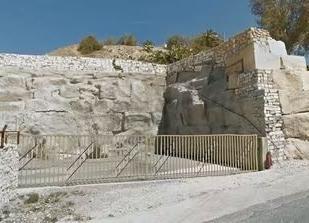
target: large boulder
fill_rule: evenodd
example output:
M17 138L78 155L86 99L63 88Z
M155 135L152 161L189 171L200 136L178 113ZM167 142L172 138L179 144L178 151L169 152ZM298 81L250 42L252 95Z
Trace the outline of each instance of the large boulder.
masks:
M149 128L152 124L152 118L150 114L148 113L135 113L125 112L124 115L124 129L126 130L138 128L142 128L141 127L145 129Z
M287 138L286 154L288 158L293 159L304 159L309 160L309 141L292 138L289 138L288 140Z
M294 138L309 139L309 113L298 113L300 114L295 114L287 115L283 116L284 123L285 129L284 127L284 132L287 138Z

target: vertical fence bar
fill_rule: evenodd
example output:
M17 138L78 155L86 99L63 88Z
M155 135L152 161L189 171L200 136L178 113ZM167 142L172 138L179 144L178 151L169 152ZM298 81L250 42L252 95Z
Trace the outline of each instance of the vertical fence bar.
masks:
M218 166L219 168L218 161L218 150L219 142L217 134L214 139L215 139L215 170L214 175L216 176L218 172Z
M184 138L182 135L179 140L180 140L180 152L181 156L180 165L180 169L179 173L180 171L180 176L183 176L184 172L183 170L184 164L184 149L183 151L184 145Z
M172 172L173 178L176 178L177 174L177 159L176 150L175 152L176 148L177 136L172 136L172 155L173 159L171 163L172 163Z
M243 168L246 173L247 167L245 157L246 147L246 143L247 139L245 137L241 137L242 141L242 158Z
M226 173L227 168L226 167L226 162L223 157L224 157L226 146L226 138L229 136L221 136L220 139L221 139L220 142L221 140L220 147L220 162L219 164L221 168L219 175L225 175Z
M175 157L180 157L179 148L180 148L179 141L180 136L179 138L179 136L175 136L176 138L175 153ZM179 175L179 171L181 168L181 164L180 166L181 159L177 158L179 159L176 159L176 177L180 176Z
M229 136L225 135L223 136L222 137L223 141L224 139L224 154L223 161L224 161L222 165L224 165L224 175L226 175L229 168L228 157L229 152L228 147L228 142Z
M189 136L187 137L188 141L188 150L187 155L188 153L187 160L187 165L186 169L187 171L187 175L186 175L187 177L190 176L191 168L191 157L192 147L191 136Z
M232 136L231 138L232 142L231 145L231 149L232 163L231 168L233 168L234 170L235 166L235 136Z
M256 135L254 141L255 142L254 147L254 158L255 166L254 164L255 171L258 171L259 170L258 163L258 139Z
M171 173L169 163L170 165L169 159L170 161L170 147L169 142L170 136L166 135L168 136L165 136L166 141L164 142L166 142L165 145L165 149L167 157L166 162L165 160L164 165L166 169L166 179L168 179Z
M211 176L214 176L215 168L215 136L211 136L210 139L211 137L211 143L210 141L211 145L211 155L210 153L211 157L211 161L212 159L211 164L212 164L211 167Z
M208 165L207 156L206 158L207 154L207 140L208 136L203 136L203 149L202 153L203 165L201 171L205 172L205 171L207 172Z
M198 157L198 164L196 172L197 174L199 170L199 168L201 168L203 164L202 163L202 159L201 154L203 146L202 145L202 136L197 137L199 138L199 142Z
M245 165L245 171L249 170L248 169L248 162L247 155L249 144L250 143L248 138L247 137L243 137L244 143L243 153L243 157Z
M250 143L248 138L247 137L243 137L244 143L244 151L243 155L244 153L243 160L244 158L245 167L246 173L248 169L247 155L249 143Z
M250 136L249 141L249 145L247 149L247 153L248 153L247 157L248 163L248 169L250 172L251 168L251 152L253 147L252 146L253 141L253 137Z
M226 135L226 142L227 156L227 160L226 164L227 162L226 174L229 174L230 170L232 166L232 155L231 157L232 153L231 155L232 151L231 153L232 143L232 136L228 135L227 137Z

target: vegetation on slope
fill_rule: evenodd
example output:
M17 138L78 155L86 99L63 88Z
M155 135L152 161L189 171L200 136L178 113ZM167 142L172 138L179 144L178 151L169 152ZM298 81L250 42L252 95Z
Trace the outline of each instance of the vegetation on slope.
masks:
M148 57L141 58L141 60L157 63L163 64L167 64L172 63L185 58L191 55L197 54L200 52L217 46L223 42L223 40L215 31L209 30L206 32L190 38L178 35L174 35L167 40L166 49L165 51L152 51Z
M78 50L81 54L86 55L95 51L101 50L102 48L102 44L99 43L94 36L87 36L86 38L82 39L79 45Z
M222 38L214 31L210 30L192 37L187 37L179 35L171 36L166 42L165 47L155 47L152 41L148 40L141 45L134 35L124 35L119 38L109 38L100 42L96 40L94 36L89 36L82 40L79 44L60 49L50 53L50 55L69 56L81 56L105 58L116 58L138 60L156 63L165 64L172 63L187 57L216 46L223 42ZM296 53L309 51L309 0L250 0L250 5L252 13L257 17L257 23L263 28L268 30L273 38L284 41L289 53Z
M139 45L135 35L124 35L119 38L109 38L100 42L93 36L89 36L81 40L81 41L78 45L74 45L60 49L50 53L50 55L63 56L81 56L105 58L114 58L138 60L143 61L162 64L169 64L205 50L214 47L223 42L222 38L215 32L211 30L193 37L188 37L177 35L175 35L169 38L166 43L166 47L155 47L151 40L147 40L143 44Z

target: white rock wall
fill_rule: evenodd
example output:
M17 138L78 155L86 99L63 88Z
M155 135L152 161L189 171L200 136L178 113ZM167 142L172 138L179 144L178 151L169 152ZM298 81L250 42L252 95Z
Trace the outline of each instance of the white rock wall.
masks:
M13 146L6 146L2 149L0 149L0 209L11 199L15 197L16 193L16 189L18 185L18 154L16 148Z
M41 134L90 134L94 133L105 134L156 134L157 132L164 103L163 95L165 87L166 66L133 61L102 59L67 57L36 56L0 54L0 127L8 123L10 130L21 129L22 133Z

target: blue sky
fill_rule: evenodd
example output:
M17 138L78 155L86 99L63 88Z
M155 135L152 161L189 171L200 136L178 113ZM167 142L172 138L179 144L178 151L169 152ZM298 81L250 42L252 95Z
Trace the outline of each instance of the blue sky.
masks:
M95 35L98 39L102 39L112 36L119 36L123 34L130 33L135 34L140 41L148 39L153 40L156 44L161 44L170 36L174 34L193 35L211 28L228 37L249 27L256 26L255 19L250 13L249 5L249 0L0 0L0 52L31 54L40 54L48 52L59 47L79 42L81 38L87 35Z

